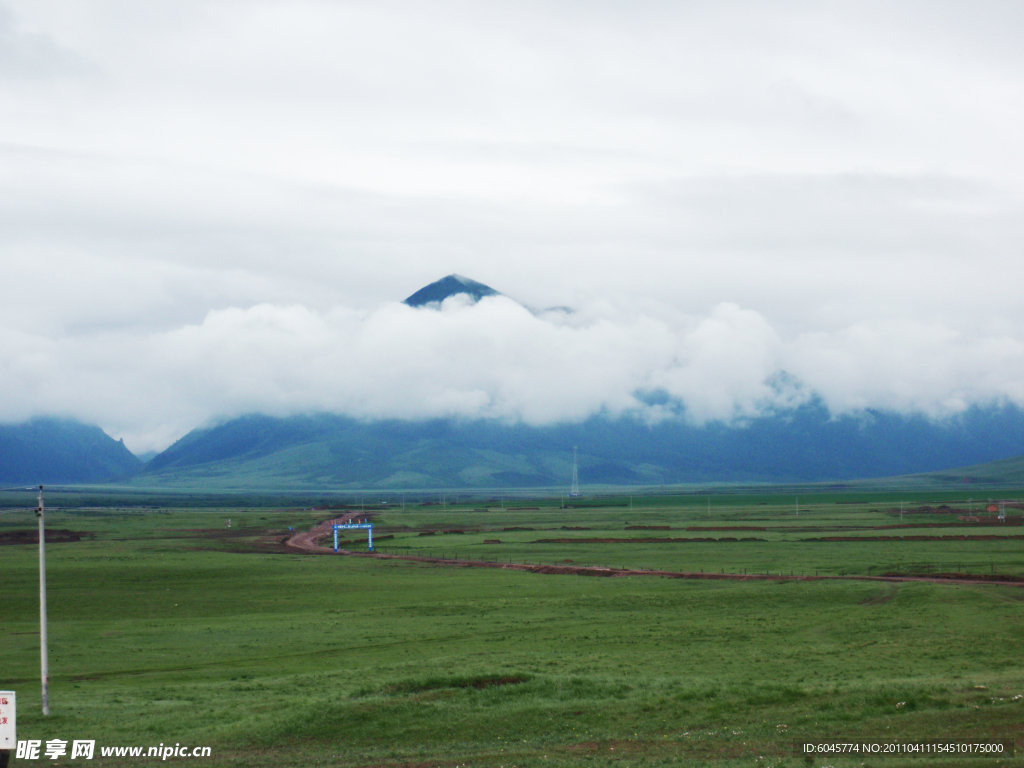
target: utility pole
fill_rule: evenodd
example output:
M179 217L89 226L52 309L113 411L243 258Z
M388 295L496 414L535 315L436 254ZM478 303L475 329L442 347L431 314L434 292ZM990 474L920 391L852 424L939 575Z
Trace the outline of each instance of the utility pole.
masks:
M577 446L573 446L573 453L572 482L570 493L570 497L574 498L579 497L578 469L577 466Z
M47 616L46 577L45 548L43 485L39 485L38 506L35 511L38 519L39 549L39 584L40 606L40 650L42 714L49 715Z

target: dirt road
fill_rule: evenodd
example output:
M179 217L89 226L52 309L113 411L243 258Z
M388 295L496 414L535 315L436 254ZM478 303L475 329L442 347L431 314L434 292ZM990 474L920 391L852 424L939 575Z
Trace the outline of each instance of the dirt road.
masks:
M346 513L318 524L310 530L290 537L285 542L286 546L302 551L311 552L333 552L333 548L316 545L318 539L332 535L332 524L337 523L347 523L356 519L368 518L367 513L356 511ZM353 554L346 551L345 554Z
M429 563L453 567L495 568L553 575L572 575L602 577L657 576L665 578L718 580L773 581L851 580L894 583L914 581L949 584L987 584L1024 587L1024 578L997 575L963 576L956 574L945 576L870 576L857 575L825 576L787 575L783 573L745 574L679 572L659 570L642 570L593 566L555 565L539 565L405 555L354 552L340 548L339 555ZM333 523L368 517L365 513L356 511L320 523L309 531L292 536L285 542L287 546L300 551L320 553L334 553L331 547L317 546L316 540L331 535Z

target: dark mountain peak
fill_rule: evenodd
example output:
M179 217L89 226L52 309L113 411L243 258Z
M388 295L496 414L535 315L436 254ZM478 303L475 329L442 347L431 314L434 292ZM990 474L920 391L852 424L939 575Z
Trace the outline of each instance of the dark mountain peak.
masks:
M405 304L414 307L420 307L435 303L439 303L452 296L459 294L467 294L475 302L486 296L502 295L497 291L486 285L457 274L451 274L422 288L404 300Z

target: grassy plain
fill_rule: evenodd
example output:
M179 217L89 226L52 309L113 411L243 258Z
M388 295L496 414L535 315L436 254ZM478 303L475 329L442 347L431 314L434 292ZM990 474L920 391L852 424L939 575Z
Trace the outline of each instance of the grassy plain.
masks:
M993 759L820 758L808 762L793 753L797 740L1009 739L1024 744L1024 588L978 584L856 581L709 581L653 577L595 578L327 555L284 554L270 541L329 517L325 512L270 510L92 510L48 513L48 526L90 532L93 537L48 547L52 716L43 719L39 708L36 547L29 545L0 546L0 686L19 692L19 739L97 739L97 745L209 744L214 754L201 765L550 766L722 765L727 766L996 765ZM446 557L715 571L857 573L950 571L1024 574L1024 539L870 540L870 536L1024 534L1024 526L968 526L949 514L906 514L903 523L935 526L903 529L891 502L820 495L802 500L799 518L792 499L764 496L713 499L710 516L702 499L607 499L590 508L561 510L559 501L515 502L525 509L419 506L374 512L385 551L400 553L446 552ZM32 526L31 513L0 513L0 533ZM585 543L579 539L718 538L714 541ZM150 763L101 757L81 765L138 765ZM807 541L838 534L864 541ZM693 531L694 527L766 530Z

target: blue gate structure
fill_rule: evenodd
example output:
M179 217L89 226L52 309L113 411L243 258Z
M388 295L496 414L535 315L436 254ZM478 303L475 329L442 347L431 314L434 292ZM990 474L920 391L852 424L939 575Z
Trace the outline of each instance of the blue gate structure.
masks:
M368 523L347 523L343 524L335 523L332 525L334 541L334 550L336 554L339 550L338 541L338 529L368 529L368 548L371 553L373 550L373 540L372 535L373 525Z

